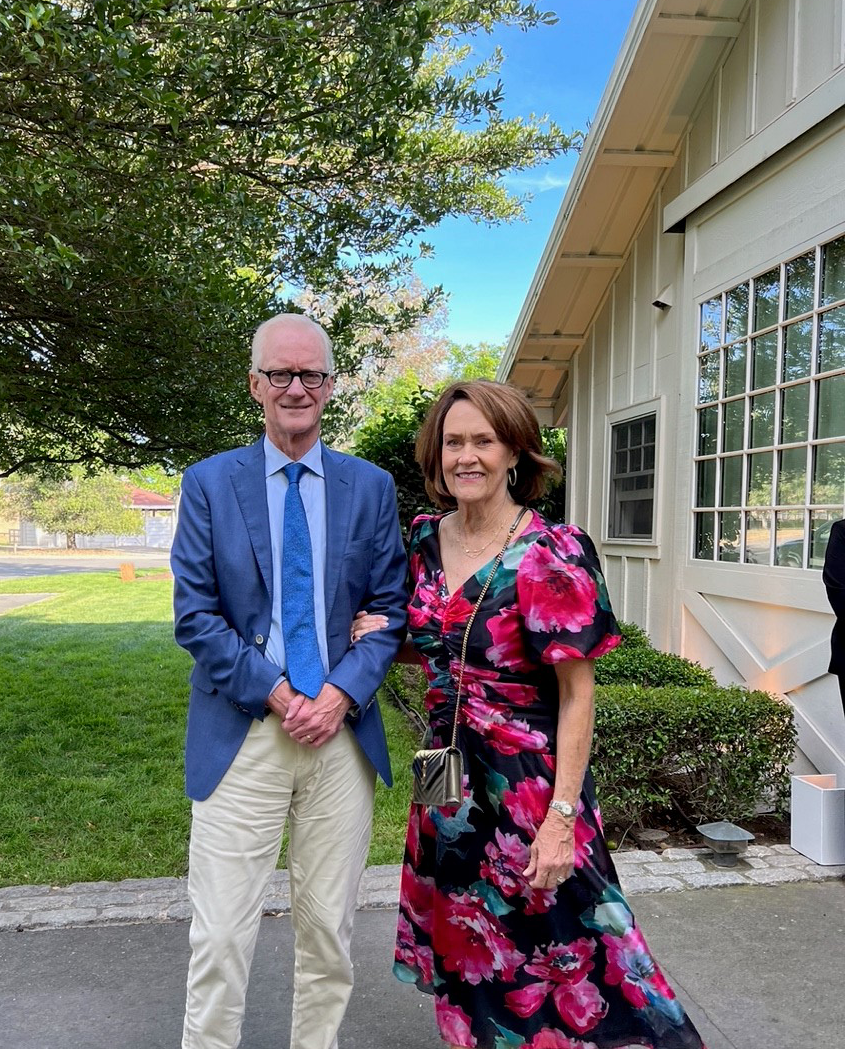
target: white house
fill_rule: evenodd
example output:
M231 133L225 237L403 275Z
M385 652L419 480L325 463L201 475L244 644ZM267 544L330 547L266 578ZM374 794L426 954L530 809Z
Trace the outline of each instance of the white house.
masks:
M656 643L712 666L721 681L737 681L787 696L796 710L800 751L796 767L845 774L845 727L835 679L826 674L832 619L819 573L830 522L842 516L845 499L845 0L640 0L508 347L499 376L527 390L543 423L569 428L569 518L589 530L600 549L619 615L645 626Z

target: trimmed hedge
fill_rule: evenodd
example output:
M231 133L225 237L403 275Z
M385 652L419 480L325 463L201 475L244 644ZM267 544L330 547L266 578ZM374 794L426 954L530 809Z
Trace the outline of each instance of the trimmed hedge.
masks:
M789 765L793 757L796 737L791 706L769 694L736 686L720 687L709 669L679 656L654 649L645 632L634 624L621 623L625 643L596 661L596 722L591 762L606 823L627 826L650 822L668 815L694 824L721 819L742 820L753 817L762 803L784 813L789 799ZM395 666L390 672L383 695L398 706L413 708L412 720L419 726L426 680L418 668Z
M676 687L646 688L631 685L599 686L596 691L596 722L592 763L604 817L610 823L633 825L672 811L694 824L722 819L741 820L754 816L763 800L782 813L788 805L789 765L794 755L795 735L792 711L787 704L764 692L747 690L738 686L702 688Z
M660 687L669 685L703 687L718 687L711 670L675 654L654 649L645 631L634 624L622 622L620 628L624 638L623 643L596 661L595 670L596 683L602 685L622 684Z

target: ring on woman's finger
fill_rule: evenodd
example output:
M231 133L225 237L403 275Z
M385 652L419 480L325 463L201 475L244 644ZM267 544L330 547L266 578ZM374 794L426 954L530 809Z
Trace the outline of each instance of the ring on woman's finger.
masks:
M560 885L565 882L566 878L564 877L558 877L556 880L557 884Z

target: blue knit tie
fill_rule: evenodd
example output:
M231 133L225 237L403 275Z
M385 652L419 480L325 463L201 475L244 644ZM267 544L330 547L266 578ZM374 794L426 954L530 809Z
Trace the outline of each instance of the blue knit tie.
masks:
M282 627L287 665L287 677L295 690L313 698L317 696L325 680L324 671L317 638L314 611L314 581L311 543L307 520L299 488L300 478L307 468L303 463L293 462L282 468L289 482L285 498L283 531L281 608L282 612Z

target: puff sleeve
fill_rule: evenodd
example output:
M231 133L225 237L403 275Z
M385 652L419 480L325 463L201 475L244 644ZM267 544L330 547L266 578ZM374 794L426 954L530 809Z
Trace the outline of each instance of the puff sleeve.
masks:
M550 664L573 658L597 658L621 643L621 635L612 609L594 545L587 534L571 525L553 525L542 532L526 551L517 569L517 590L518 608L522 618L526 653L532 662Z

